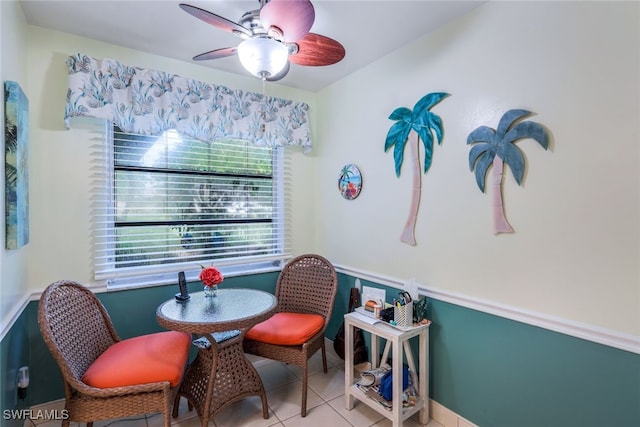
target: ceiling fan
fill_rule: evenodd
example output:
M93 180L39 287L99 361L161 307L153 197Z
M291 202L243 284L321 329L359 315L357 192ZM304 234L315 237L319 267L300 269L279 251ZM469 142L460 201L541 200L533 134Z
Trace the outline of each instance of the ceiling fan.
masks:
M309 32L315 20L315 9L309 0L258 0L261 8L244 13L237 23L203 9L183 3L179 5L186 12L217 28L230 32L244 40L236 47L220 48L194 56L193 61L201 61L229 57L237 54L245 69L262 80L275 81L282 79L290 71L290 62L304 66L322 66L335 64L344 58L346 49L337 41L325 36Z

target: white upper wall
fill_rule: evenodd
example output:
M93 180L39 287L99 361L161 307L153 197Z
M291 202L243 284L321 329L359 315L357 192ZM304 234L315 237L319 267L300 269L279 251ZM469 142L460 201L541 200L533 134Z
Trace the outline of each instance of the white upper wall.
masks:
M1 63L0 74L0 81L4 90L4 82L8 80L19 83L24 92L28 84L26 74L27 66L26 51L27 53L26 21L19 3L14 1L0 1L0 59ZM4 225L0 230L0 325L9 322L7 318L12 316L12 308L19 306L19 302L27 295L27 286L25 278L25 274L27 267L27 246L16 250L6 250ZM0 210L3 219L5 210L5 199L4 194L0 198ZM4 127L4 95L3 95L0 108L0 115ZM5 188L5 176L3 171L0 175L0 188ZM4 160L4 132L2 132L2 157Z
M640 175L639 171L640 77L639 3L628 2L490 2L465 17L351 75L319 94L319 116L324 120L317 139L319 150L317 250L342 265L404 280L413 277L428 286L510 306L640 336ZM516 143L526 155L526 170L522 186L517 185L510 171L506 173L503 193L507 217L516 233L493 235L491 194L479 191L468 165L467 135L481 124L495 128L504 111L519 107L536 113L528 119L544 124L553 136L548 152L531 139ZM399 179L395 177L393 152L384 153L384 140L392 122L387 116L397 107L413 108L416 101L429 92L446 92L452 94L430 110L443 119L445 134L442 145L434 147L433 166L423 178L415 248L399 242L410 204L412 172L406 159ZM337 179L343 164L356 163L363 175L363 192L355 201L345 201L337 191Z

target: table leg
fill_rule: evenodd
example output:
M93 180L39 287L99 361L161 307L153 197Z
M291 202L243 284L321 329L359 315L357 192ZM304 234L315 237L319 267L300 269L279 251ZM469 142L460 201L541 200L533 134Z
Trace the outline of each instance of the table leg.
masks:
M418 377L418 371L416 367L409 341L406 339L403 343L404 353L409 369L409 374L411 378L412 383L419 395L420 395L420 389L421 381ZM422 360L422 356L420 356L420 361Z
M379 365L381 366L388 363L387 362L389 357L389 353L391 348L391 341L387 340L385 344L385 347L383 351L382 357L381 357Z
M354 383L353 374L354 367L353 364L353 326L346 318L344 322L345 332L345 349L344 353L345 357L345 408L349 410L353 409L354 403L354 399L350 392L350 389Z
M399 340L395 339L392 344L392 414L392 423L393 427L398 427L402 426L402 419L403 401L402 394L404 389L403 386L403 345L400 344Z
M375 334L372 333L370 337L371 347L371 368L374 369L378 368L380 364L384 363L386 360L384 357L381 361L379 358L379 337ZM385 349L386 352L386 346Z
M176 401L181 396L186 398L190 406L194 407L201 420L203 427L207 426L209 419L209 413L206 398L207 389L209 388L209 381L211 370L211 356L205 353L211 353L211 349L200 349L192 363L188 367L181 385L178 391Z
M427 362L429 354L429 330L425 328L419 335L419 353L420 377L418 393L423 401L424 405L420 412L420 421L424 426L429 420L429 397L428 393L429 385L429 367Z

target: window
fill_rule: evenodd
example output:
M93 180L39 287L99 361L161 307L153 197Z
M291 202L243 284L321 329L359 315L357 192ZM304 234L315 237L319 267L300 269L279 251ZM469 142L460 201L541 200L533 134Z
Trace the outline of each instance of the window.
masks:
M227 270L241 271L261 265L268 266L283 259L286 251L284 219L284 162L282 148L260 147L244 141L228 140L210 143L182 137L173 130L158 136L143 136L124 133L116 126L108 124L108 149L104 157L105 173L101 184L103 191L94 216L95 234L95 274L97 280L106 280L112 285L122 282L129 284L141 279L146 283L156 283L163 280L175 282L176 271L192 271L190 279L194 279L201 266L212 264Z

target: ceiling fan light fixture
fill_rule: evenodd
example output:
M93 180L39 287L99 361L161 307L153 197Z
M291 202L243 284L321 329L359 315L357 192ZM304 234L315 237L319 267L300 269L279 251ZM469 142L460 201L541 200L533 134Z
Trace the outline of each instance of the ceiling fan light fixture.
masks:
M262 37L255 37L250 39L245 40L238 45L237 51L240 61L244 68L252 74L262 79L268 78L277 74L285 68L288 58L288 49L286 45L270 38Z

